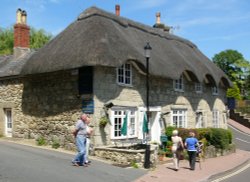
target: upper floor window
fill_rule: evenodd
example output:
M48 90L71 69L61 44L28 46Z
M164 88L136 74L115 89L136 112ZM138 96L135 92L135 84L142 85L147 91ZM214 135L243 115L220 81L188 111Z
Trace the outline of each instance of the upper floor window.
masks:
M184 109L176 109L172 110L171 114L172 126L174 126L178 128L185 128L187 125L187 119L186 115L187 111Z
M128 63L125 64L121 66L122 67L117 68L117 80L119 84L130 85L132 85L132 65Z
M184 86L183 77L182 75L179 79L175 80L174 81L174 90L177 91L184 91Z
M197 83L199 82L195 83L195 89L196 93L202 93L202 83Z
M218 95L219 93L218 92L218 88L219 87L215 86L213 87L212 88L212 94L214 95Z
M114 139L119 139L132 138L136 137L136 128L137 124L136 113L134 110L116 109L115 109L111 111L111 124L112 122L111 130L111 138ZM121 134L121 130L125 119L127 119L127 135L125 135L125 136Z

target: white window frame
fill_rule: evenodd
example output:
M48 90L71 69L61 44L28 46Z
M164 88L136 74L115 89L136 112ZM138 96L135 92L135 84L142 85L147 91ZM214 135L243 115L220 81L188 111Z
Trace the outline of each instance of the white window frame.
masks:
M198 93L202 93L203 91L202 83L198 82L196 82L195 85L195 92Z
M218 110L213 110L212 113L212 123L214 128L219 128L220 124L219 115L220 117L219 112Z
M172 109L171 112L171 125L176 127L179 128L186 128L187 126L187 109ZM182 124L180 124L180 119L184 120L182 122ZM176 124L175 122L176 119Z
M126 63L121 66L117 68L117 83L120 85L132 86L132 64L128 63Z
M174 90L180 92L184 92L184 82L183 75L181 75L179 79L175 80L173 80L173 84Z
M219 95L219 91L217 86L213 86L215 87L212 87L212 95Z
M137 113L138 113L135 109L127 108L129 109L123 108L118 108L116 109L112 109L111 112L111 117L110 117L112 125L111 126L111 139L119 139L136 138L137 136L137 124L138 126ZM121 129L123 125L124 119L126 117L126 113L128 118L127 123L127 135L122 135L121 133Z

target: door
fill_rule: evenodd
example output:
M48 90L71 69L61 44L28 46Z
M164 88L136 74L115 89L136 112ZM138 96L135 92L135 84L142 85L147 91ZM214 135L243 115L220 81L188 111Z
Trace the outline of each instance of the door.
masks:
M5 109L5 136L8 137L12 137L12 113L11 109Z

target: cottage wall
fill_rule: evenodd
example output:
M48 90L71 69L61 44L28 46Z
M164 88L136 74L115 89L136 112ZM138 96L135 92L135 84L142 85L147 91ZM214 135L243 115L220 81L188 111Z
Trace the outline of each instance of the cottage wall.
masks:
M3 135L4 123L4 108L12 108L13 118L13 137L22 138L34 138L36 139L42 136L50 143L56 141L66 148L71 149L75 147L73 136L71 132L74 128L75 122L80 115L81 111L81 100L78 94L77 75L72 75L70 71L63 72L51 73L49 74L35 75L18 80L7 80L1 82L0 93L0 116L1 132Z
M81 115L82 98L94 97L94 112L92 122L95 131L92 139L93 145L103 145L110 144L110 125L104 128L99 128L99 120L105 113L104 104L110 102L115 102L115 104L120 106L145 107L145 94L146 96L145 75L140 74L137 69L133 68L133 85L129 87L118 85L116 79L116 68L108 67L94 67L93 94L87 95L78 95L78 75L70 71L64 71L53 73L29 76L24 78L5 80L0 81L0 134L4 136L4 109L11 108L13 117L13 137L24 138L38 138L42 135L48 142L58 141L61 145L67 149L71 149L75 148L74 139L71 133L77 119ZM187 119L189 128L194 128L196 123L196 111L202 111L206 117L207 127L212 127L212 110L217 109L220 114L220 120L224 121L223 114L225 107L223 102L225 97L225 90L220 90L217 96L212 95L211 87L207 86L203 87L203 93L197 94L194 90L194 83L190 82L185 79L185 85L184 92L176 92L173 88L173 80L162 78L150 77L150 89L149 96L150 106L160 106L162 109L162 113L167 113L174 108L183 108L187 109ZM164 119L169 126L171 122L170 114L165 114ZM220 127L226 128L226 123L221 122Z
M225 90L221 89L219 91L219 95L212 95L212 87L203 85L203 93L195 93L195 83L184 79L184 92L178 92L173 90L173 80L164 78L150 77L150 85L149 98L150 106L160 106L162 109L162 113L168 113L173 109L187 109L187 114L188 128L195 128L196 123L197 111L202 112L206 123L206 127L213 127L212 116L212 110L218 110L220 119L219 127L227 128L226 122L224 117L225 108L224 101L226 97ZM145 75L140 74L134 67L133 70L133 86L129 87L118 85L116 79L116 68L111 68L95 67L94 86L95 116L96 127L95 134L95 145L110 144L110 124L103 129L103 128L98 127L98 119L105 114L103 107L105 103L112 102L119 106L137 106L145 106L146 91L145 80L146 80ZM171 114L165 114L164 118L168 126L171 124Z

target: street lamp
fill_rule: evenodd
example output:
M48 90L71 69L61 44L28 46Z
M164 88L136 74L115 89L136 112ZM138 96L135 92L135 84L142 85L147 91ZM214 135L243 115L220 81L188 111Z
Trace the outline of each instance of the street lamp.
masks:
M146 103L147 111L146 109L147 119L147 125L148 127L149 117L149 62L150 54L152 49L148 41L145 47L144 47L146 62ZM144 168L150 168L150 145L148 145L147 141L147 137L146 140L146 148L145 153Z

